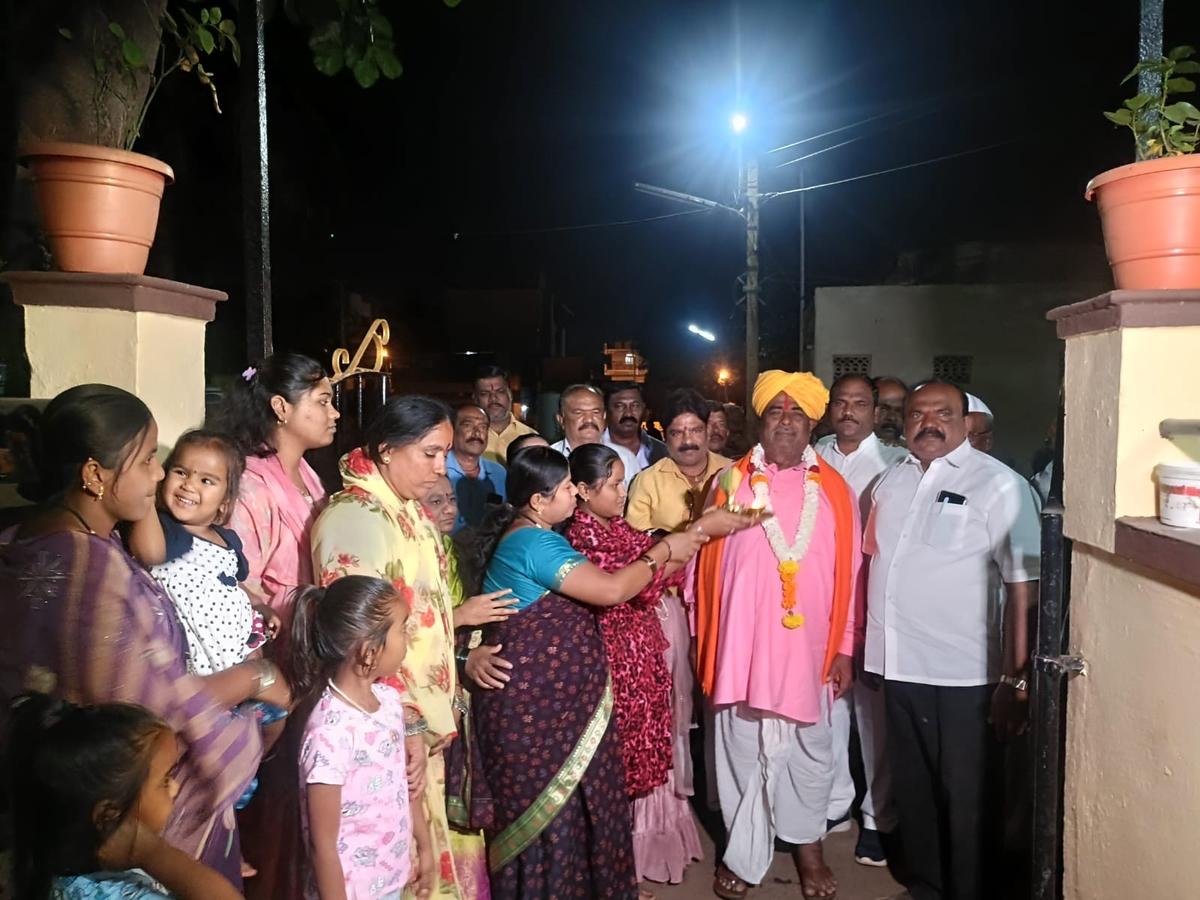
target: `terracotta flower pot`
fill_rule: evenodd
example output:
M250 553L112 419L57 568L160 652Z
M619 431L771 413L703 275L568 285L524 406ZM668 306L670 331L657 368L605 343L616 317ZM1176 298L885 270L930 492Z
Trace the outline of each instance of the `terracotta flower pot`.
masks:
M1106 248L1116 287L1120 289L1200 289L1200 154L1142 161L1112 169L1093 178L1086 187L1086 199L1095 199L1100 213Z
M95 145L49 142L31 145L20 152L20 160L31 169L43 226L57 267L62 271L143 275L156 230L164 186L173 181L173 171L166 163L141 154Z

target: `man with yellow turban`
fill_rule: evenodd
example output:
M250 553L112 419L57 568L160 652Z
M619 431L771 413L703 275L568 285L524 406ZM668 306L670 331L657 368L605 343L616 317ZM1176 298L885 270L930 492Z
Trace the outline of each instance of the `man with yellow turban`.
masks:
M811 427L824 414L829 393L814 375L773 370L760 374L751 399L759 419L760 443L718 475L710 503L763 510L762 524L707 544L699 555L695 586L698 677L714 712L713 760L720 804L728 835L727 849L714 881L714 893L727 899L744 897L749 884L761 883L771 866L775 838L797 845L796 860L805 897L833 897L838 885L821 851L833 775L833 742L829 705L851 687L856 634L853 594L861 559L859 517L853 494L837 471L821 463L809 443Z

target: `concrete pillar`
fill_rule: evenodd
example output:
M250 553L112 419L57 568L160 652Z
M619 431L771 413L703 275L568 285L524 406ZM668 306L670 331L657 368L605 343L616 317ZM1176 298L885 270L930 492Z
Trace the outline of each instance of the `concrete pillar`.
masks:
M215 316L216 303L227 299L226 293L153 277L56 272L10 272L1 277L10 284L15 302L25 308L26 351L32 369L30 396L49 399L70 386L85 383L106 383L132 391L146 402L158 422L160 444L169 448L183 431L200 425L204 418L204 328Z
M1200 882L1200 823L1191 812L1200 807L1200 705L1194 685L1200 656L1200 533L1162 527L1156 520L1155 464L1200 458L1199 447L1178 444L1158 436L1161 419L1200 419L1200 291L1114 292L1050 312L1066 342L1065 532L1074 541L1071 572L1069 652L1084 657L1088 674L1069 683L1063 835L1065 900L1114 900L1195 896Z

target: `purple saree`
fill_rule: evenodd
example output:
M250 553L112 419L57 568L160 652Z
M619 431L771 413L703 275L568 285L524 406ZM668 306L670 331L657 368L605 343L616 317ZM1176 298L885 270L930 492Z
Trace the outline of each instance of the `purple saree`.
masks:
M0 537L0 717L5 715L12 698L31 689L54 694L80 704L120 701L138 703L158 714L176 731L185 747L177 774L180 790L165 835L172 844L200 859L240 887L240 856L233 806L254 775L262 752L259 731L254 718L241 718L218 706L199 678L187 674L184 637L172 605L154 580L128 555L117 538L65 532L14 541L11 530Z
M485 630L485 643L503 645L502 655L513 664L512 678L502 690L474 690L471 709L485 778L494 803L494 825L488 832L491 891L494 900L556 900L637 897L629 808L603 640L591 609L555 593L570 570L584 559L557 533L525 529L503 538L488 569L484 591L503 580L523 602L522 612Z

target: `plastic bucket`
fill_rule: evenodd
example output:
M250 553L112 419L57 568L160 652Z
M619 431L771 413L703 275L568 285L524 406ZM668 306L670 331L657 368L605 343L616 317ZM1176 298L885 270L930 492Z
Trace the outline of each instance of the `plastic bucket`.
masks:
M1156 468L1156 474L1159 486L1159 519L1165 525L1188 528L1200 528L1200 464L1159 464Z

